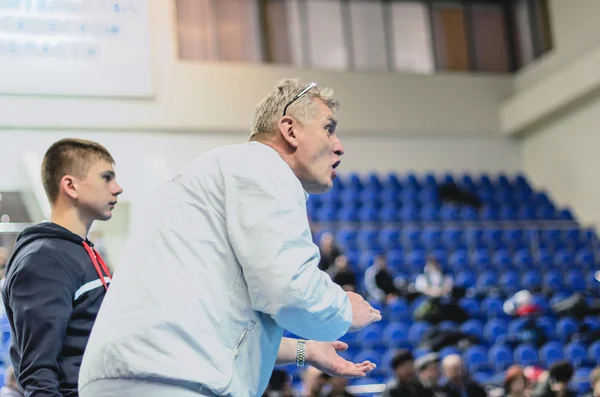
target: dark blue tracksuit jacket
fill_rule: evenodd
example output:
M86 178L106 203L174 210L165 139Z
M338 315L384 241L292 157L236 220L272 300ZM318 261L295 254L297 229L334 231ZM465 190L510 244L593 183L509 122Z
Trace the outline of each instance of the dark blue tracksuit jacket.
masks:
M11 330L12 345L9 351L17 380L27 397L74 397L78 395L77 388L79 370L84 352L96 317L110 281L110 277L100 263L101 259L90 242L54 223L46 222L25 229L18 237L14 252L6 267L6 279L2 288L2 295Z

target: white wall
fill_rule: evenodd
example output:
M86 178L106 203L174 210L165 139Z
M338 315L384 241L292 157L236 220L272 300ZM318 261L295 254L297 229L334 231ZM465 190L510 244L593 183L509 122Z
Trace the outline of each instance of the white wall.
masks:
M569 205L573 207L579 217L584 223L600 227L600 185L598 181L598 172L600 168L600 157L597 152L600 147L600 136L597 129L600 124L600 98L575 110L542 129L527 136L522 145L524 170L536 185L549 189L556 201L563 205Z
M551 25L554 39L554 46L553 50L518 73L514 79L515 94L502 103L500 109L501 128L504 134L509 135L523 134L554 118L556 114L588 100L600 91L600 31L597 27L600 19L600 0L549 0Z
M515 87L517 91L523 90L546 77L592 49L600 46L600 31L597 27L600 14L600 2L596 0L549 0L550 20L554 46L553 50L537 61L531 64L515 77Z
M600 124L600 73L600 32L597 28L600 17L600 0L550 0L550 10L554 41L554 50L519 73L515 78L515 94L500 107L502 128L506 134L520 136L522 141L522 163L524 171L535 185L548 190L559 205L572 207L580 220L587 225L600 226L600 213L597 206L600 201L600 189L596 181L597 171L600 167L600 158L597 153L600 146L600 136L597 131Z

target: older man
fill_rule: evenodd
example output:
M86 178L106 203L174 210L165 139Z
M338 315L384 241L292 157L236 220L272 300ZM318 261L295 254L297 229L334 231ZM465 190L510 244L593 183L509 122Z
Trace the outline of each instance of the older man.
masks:
M356 331L381 318L381 314L355 293L345 292L318 268L320 250L312 241L306 210L306 196L330 190L344 151L336 132L335 111L339 105L328 89L319 89L314 83L306 86L293 78L278 83L256 108L249 142L217 149L202 155L186 167L152 197L146 225L133 235L103 306L86 352L80 378L81 397L121 396L128 397L260 396L266 389L274 364L310 364L331 375L354 377L364 376L375 367L369 362L354 364L343 359L335 352L348 346L335 340L349 331ZM283 328L312 341L282 338Z

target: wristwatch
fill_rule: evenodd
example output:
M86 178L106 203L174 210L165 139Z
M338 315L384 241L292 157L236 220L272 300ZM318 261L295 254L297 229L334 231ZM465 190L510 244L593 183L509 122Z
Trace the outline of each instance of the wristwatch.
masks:
M297 351L296 362L297 366L298 366L302 367L306 365L306 341L304 340L300 340L300 338L297 342Z

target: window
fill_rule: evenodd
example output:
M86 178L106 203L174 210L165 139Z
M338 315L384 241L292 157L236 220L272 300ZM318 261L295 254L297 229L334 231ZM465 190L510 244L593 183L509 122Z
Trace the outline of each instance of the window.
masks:
M429 12L425 4L416 2L409 3L401 2L391 3L391 36L393 60L394 69L400 71L408 71L420 73L433 73L435 69L433 57L431 27Z
M508 72L510 68L508 54L508 47L506 29L505 12L502 6L490 4L486 5L471 5L472 36L475 59L475 69L488 72Z
M382 1L370 0L359 0L348 3L350 14L351 35L353 62L354 68L358 70L388 70L388 54L386 46L386 39L384 15L384 7Z
M229 0L225 1L209 0L177 0L178 31L180 56L185 59L216 60L247 62L261 62L257 3L245 0Z
M291 64L299 67L338 70L404 71L427 74L439 70L503 73L511 72L541 56L552 48L552 40L547 0L175 0L177 9L179 54L182 59Z
M309 49L309 64L313 67L325 69L334 69L343 70L348 69L348 57L342 14L342 4L341 0L305 0L306 11L308 47Z
M299 0L268 0L265 2L261 2L264 22L264 49L267 62L295 64L293 65L302 66L304 59L302 51L300 10L299 9Z
M464 7L460 4L447 3L443 4L435 5L433 12L435 47L438 68L444 70L467 71L471 69L471 64L469 57Z

